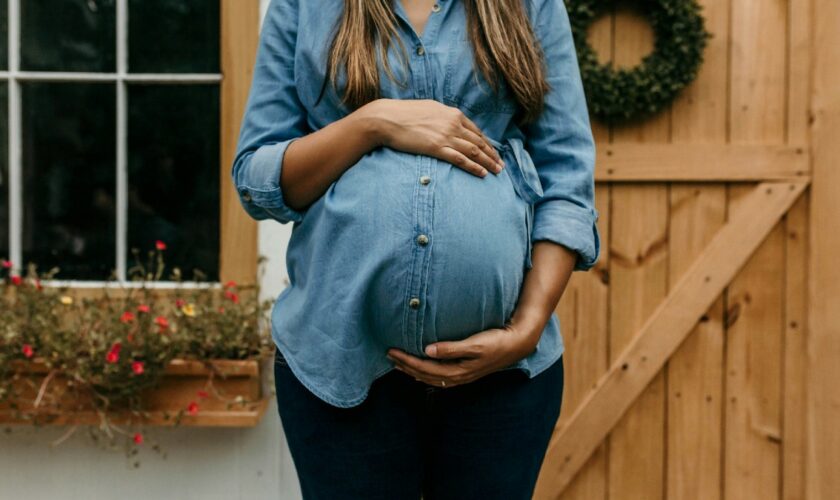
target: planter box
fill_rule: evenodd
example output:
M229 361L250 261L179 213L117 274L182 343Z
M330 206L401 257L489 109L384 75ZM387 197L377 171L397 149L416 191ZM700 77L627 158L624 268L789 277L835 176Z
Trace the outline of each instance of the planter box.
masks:
M183 410L178 426L251 427L257 425L267 408L273 389L268 376L272 371L272 356L255 360L222 360L200 361L175 359L166 367L159 386L144 391L141 396L147 416L140 415L127 411L110 410L107 415L115 425L134 424L172 426L176 424L176 416L194 400L199 406L199 411L194 416ZM38 411L36 423L51 425L98 425L102 419L90 403L67 389L66 377L56 376L49 382L46 392L61 401L62 411ZM42 383L49 373L49 368L37 358L31 361L15 360L10 364L22 377L15 385L24 392L28 405L18 404L18 411L29 411ZM33 424L30 420L15 419L14 410L6 403L0 403L0 424ZM218 398L212 389L207 388L207 379L213 374L212 384L224 399ZM238 396L256 402L248 403L227 403ZM196 394L198 390L206 390L208 397L199 399Z

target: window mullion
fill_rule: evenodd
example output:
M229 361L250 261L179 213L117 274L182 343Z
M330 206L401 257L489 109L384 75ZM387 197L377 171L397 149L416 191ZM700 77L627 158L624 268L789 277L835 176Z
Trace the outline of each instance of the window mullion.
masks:
M19 70L20 50L20 0L8 0L7 8L8 18L8 59L9 69L7 81L8 85L8 157L9 179L9 239L10 258L17 270L22 270L23 260L22 244L23 224L23 197L21 154L22 145L21 132L21 98L20 85L16 75Z
M117 279L121 281L126 280L126 266L128 223L128 208L127 204L128 192L127 137L127 91L125 78L128 64L128 17L127 0L118 0L116 6L117 27L116 31L117 51L116 57L117 67L117 96L116 139L117 143L116 176L117 181L116 190L116 238L116 257Z

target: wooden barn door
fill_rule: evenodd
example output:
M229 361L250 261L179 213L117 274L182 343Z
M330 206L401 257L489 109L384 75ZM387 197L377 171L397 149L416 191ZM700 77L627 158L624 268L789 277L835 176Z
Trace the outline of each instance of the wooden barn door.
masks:
M700 0L708 30L713 33L700 75L669 111L636 126L608 127L593 121L598 146L596 199L603 242L602 258L592 272L575 274L558 308L565 344L566 386L562 412L538 482L535 498L596 500L729 499L788 500L806 498L806 336L810 182L811 178L810 115L813 4L807 0ZM652 48L652 36L645 21L621 10L594 25L590 40L603 57L619 65L633 65Z

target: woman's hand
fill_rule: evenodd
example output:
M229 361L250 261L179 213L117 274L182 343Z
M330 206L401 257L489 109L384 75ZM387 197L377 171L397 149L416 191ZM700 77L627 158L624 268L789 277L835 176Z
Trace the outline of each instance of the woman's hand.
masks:
M437 359L423 359L394 348L388 349L388 358L395 362L395 368L400 370L427 384L442 387L441 381L445 381L445 388L468 383L514 363L525 357L535 349L539 336L520 330L511 323L501 328L496 328L483 331L459 341L442 341L426 346L426 354Z
M379 126L380 145L407 152L436 157L477 176L483 177L490 171L498 174L504 166L502 159L478 126L458 109L430 99L408 100L383 98L369 103L370 111L377 119Z

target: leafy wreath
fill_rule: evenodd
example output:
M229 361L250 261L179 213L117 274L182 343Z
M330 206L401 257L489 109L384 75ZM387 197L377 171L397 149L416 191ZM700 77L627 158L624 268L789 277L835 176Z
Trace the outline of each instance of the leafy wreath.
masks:
M609 8L616 4L616 0L565 0L578 56L582 79L589 107L592 114L607 123L624 122L648 117L668 106L683 88L696 78L697 72L702 62L707 39L712 36L705 29L697 0L636 0L630 3L649 21L655 36L654 49L637 67L614 69L611 63L599 64L597 54L587 41L587 28Z

